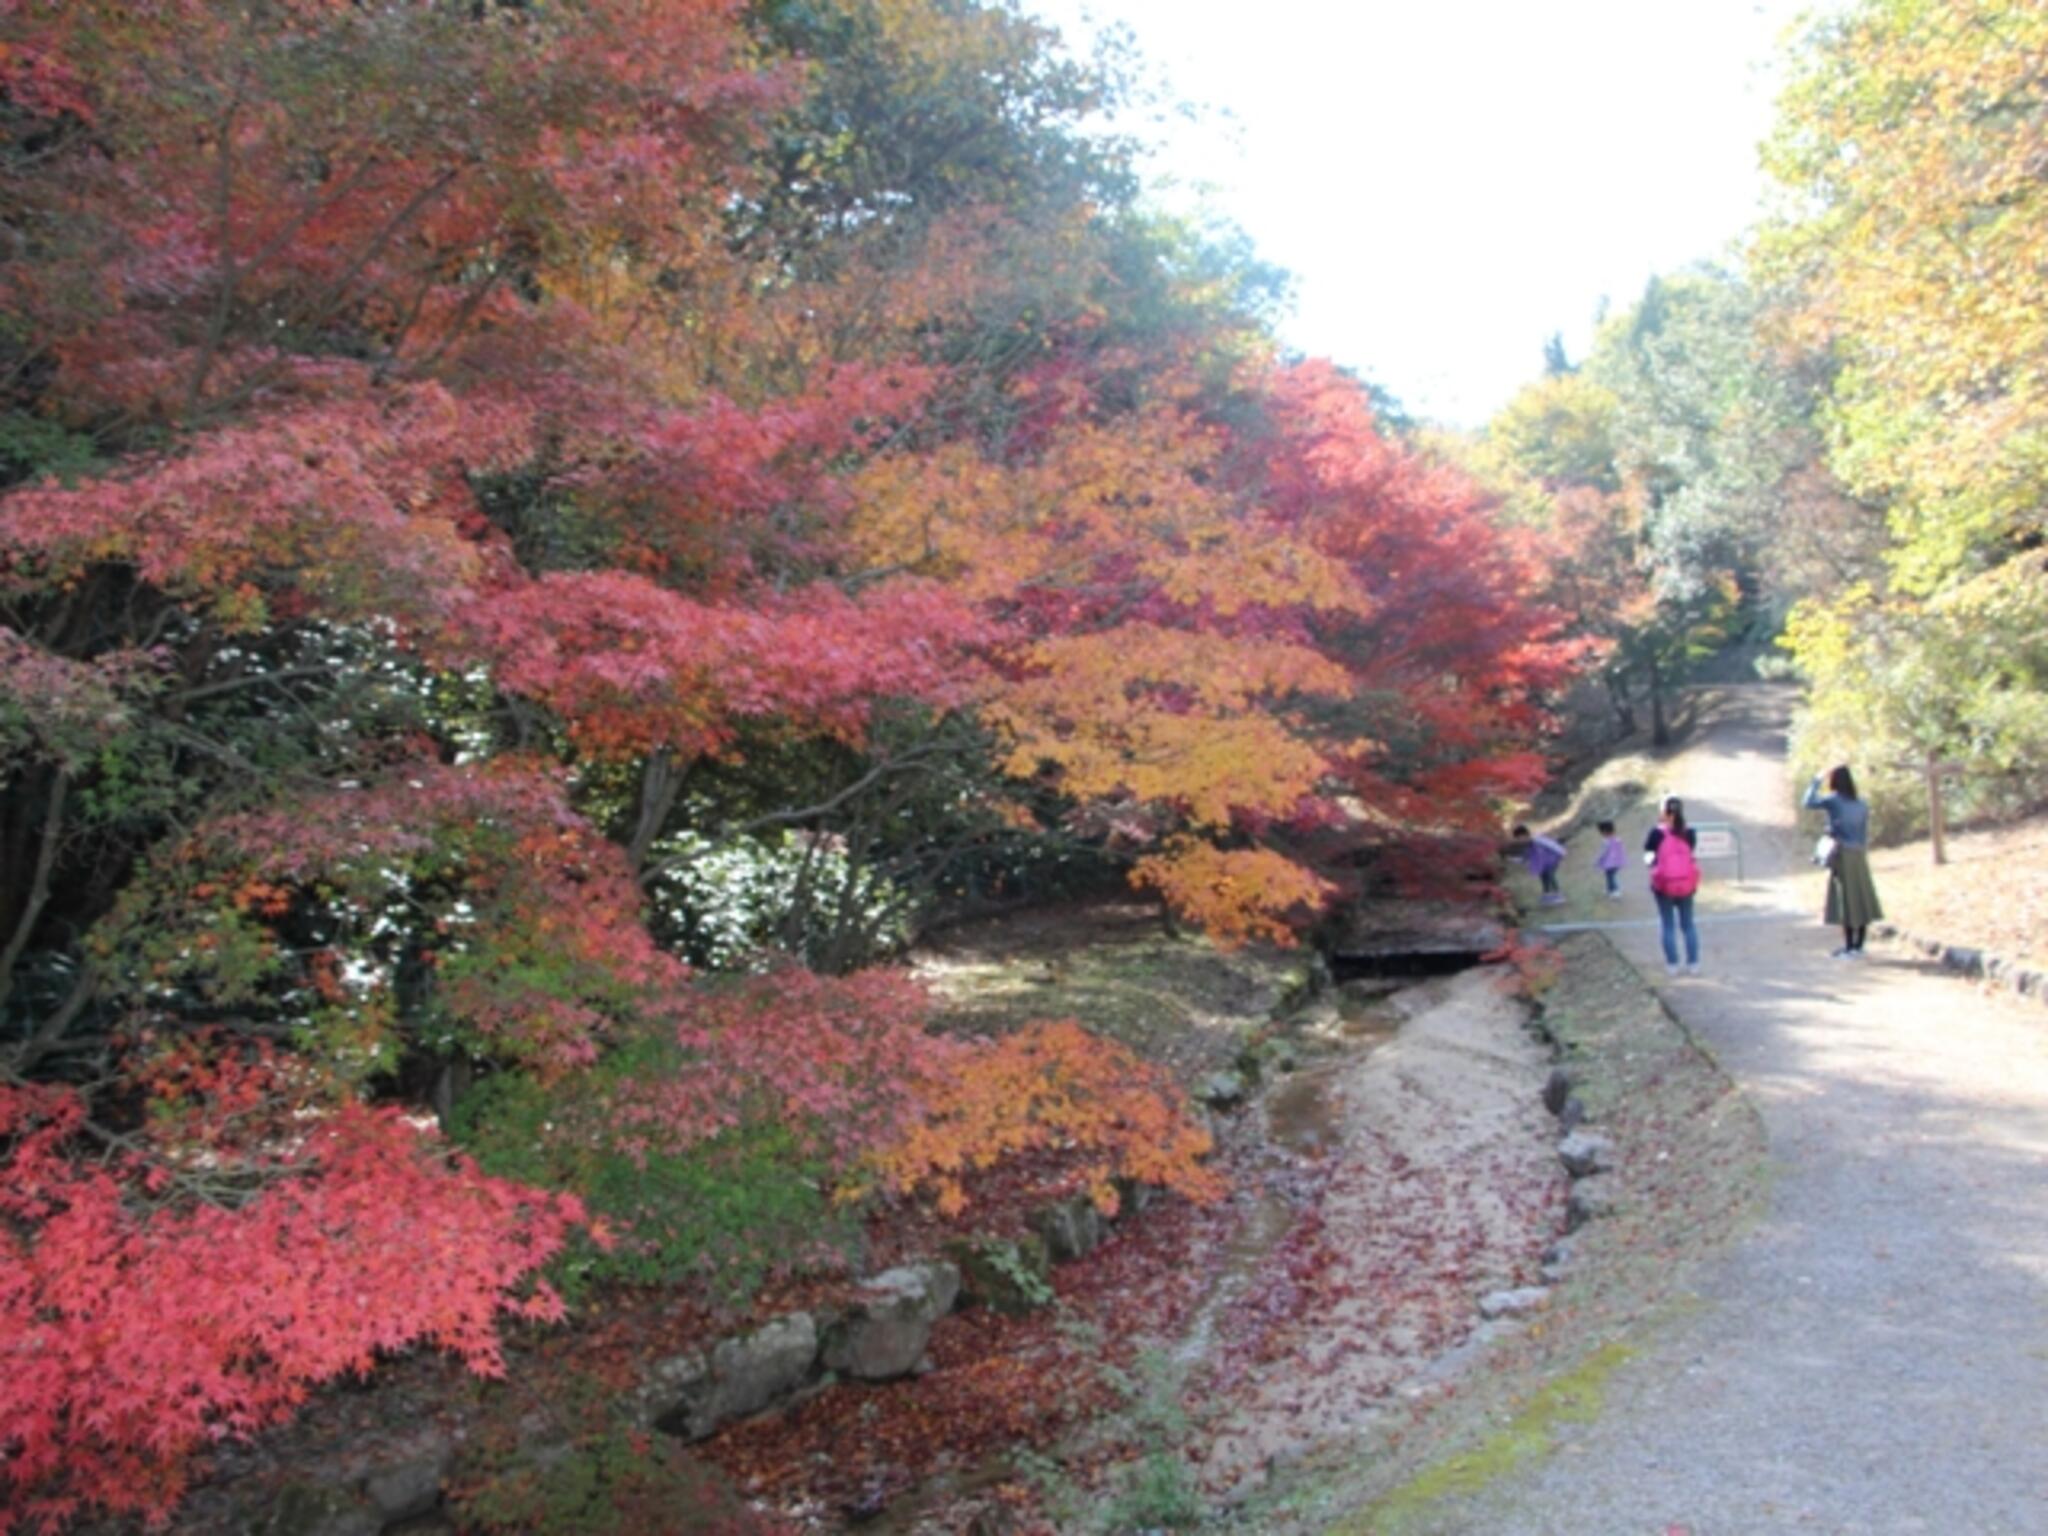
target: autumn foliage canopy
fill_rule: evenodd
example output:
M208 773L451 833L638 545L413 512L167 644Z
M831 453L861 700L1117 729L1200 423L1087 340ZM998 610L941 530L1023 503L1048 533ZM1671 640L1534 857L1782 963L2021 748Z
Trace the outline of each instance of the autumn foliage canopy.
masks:
M1376 426L1363 389L1329 365L1281 362L1262 327L1263 273L1142 213L1119 145L1085 129L1116 83L1005 10L924 0L814 5L668 0L517 4L0 2L0 486L0 1525L171 1506L193 1450L281 1419L318 1383L419 1343L495 1368L501 1319L557 1316L545 1265L636 1243L635 1215L479 1166L482 1104L583 1104L546 1122L634 1165L707 1155L771 1127L792 1168L876 1198L965 1200L973 1161L1064 1149L1105 1200L1116 1176L1213 1193L1177 1090L1070 1023L982 1043L935 1034L915 984L880 962L931 914L1123 878L1223 941L1292 940L1388 849L1491 829L1496 802L1533 784L1543 699L1571 662L1534 570L1470 483ZM739 850L784 883L731 921L747 958L714 963L711 867Z

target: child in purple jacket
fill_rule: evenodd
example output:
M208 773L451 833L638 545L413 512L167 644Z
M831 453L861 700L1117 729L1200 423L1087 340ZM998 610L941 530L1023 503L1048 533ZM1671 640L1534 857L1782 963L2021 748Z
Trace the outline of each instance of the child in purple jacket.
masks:
M1565 899L1560 887L1556 873L1565 858L1566 850L1563 844L1547 836L1533 835L1526 825L1516 825L1511 832L1530 872L1538 878L1542 890L1540 905L1561 905Z
M1627 852L1618 834L1614 821L1602 820L1596 826L1604 841L1596 859L1596 867L1605 875L1606 891L1610 900L1620 901L1622 896L1618 877L1627 860Z

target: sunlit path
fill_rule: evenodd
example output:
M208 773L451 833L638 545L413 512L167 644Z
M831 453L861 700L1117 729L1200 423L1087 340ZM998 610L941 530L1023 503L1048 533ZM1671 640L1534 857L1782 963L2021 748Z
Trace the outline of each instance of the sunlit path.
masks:
M2038 1010L1978 992L1887 953L1850 965L1828 959L1829 935L1813 918L1818 879L1782 853L1761 883L1806 915L1781 921L1724 919L1707 927L1706 975L1671 983L1665 998L1759 1104L1779 1171L1758 1229L1700 1278L1699 1307L1650 1340L1614 1381L1597 1422L1566 1432L1554 1455L1435 1518L1428 1530L1500 1533L1668 1533L2036 1533L2048 1523L2048 1206L2040 1199L2048 1163L2048 1022ZM1713 728L1673 769L1690 794L1753 818L1768 848L1795 849L1768 691L1754 689L1752 712ZM1619 922L1614 940L1650 974L1662 970L1653 926Z

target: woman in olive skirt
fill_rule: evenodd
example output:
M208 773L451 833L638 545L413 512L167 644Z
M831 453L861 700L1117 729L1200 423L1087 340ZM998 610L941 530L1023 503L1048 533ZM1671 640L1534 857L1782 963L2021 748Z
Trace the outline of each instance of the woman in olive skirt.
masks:
M1804 799L1805 808L1823 810L1828 816L1828 834L1835 842L1828 866L1830 872L1824 921L1843 930L1845 944L1831 953L1837 958L1853 959L1862 957L1868 926L1884 917L1869 865L1869 806L1857 796L1854 780L1848 766L1838 766L1825 776L1828 793L1822 794L1823 776L1816 776Z

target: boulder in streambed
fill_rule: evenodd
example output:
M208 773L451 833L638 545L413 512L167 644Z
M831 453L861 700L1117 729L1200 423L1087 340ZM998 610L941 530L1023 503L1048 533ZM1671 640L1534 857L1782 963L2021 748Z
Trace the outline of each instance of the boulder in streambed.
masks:
M1597 1133L1576 1128L1560 1140L1557 1148L1560 1161L1569 1175L1575 1179L1582 1179L1611 1170L1614 1165L1614 1145L1610 1139Z
M1554 1116L1562 1116L1572 1091L1571 1078L1562 1067L1552 1069L1546 1081L1543 1093L1543 1101L1546 1109Z
M384 1517L355 1490L296 1480L277 1490L261 1523L248 1528L257 1536L379 1536L386 1523Z
M428 1514L440 1500L442 1486L453 1461L455 1446L451 1435L437 1424L429 1424L407 1444L395 1447L363 1479L363 1490L387 1524L408 1520Z
M814 1317L799 1311L775 1319L754 1332L721 1340L706 1356L696 1351L655 1362L646 1373L639 1401L656 1428L692 1440L705 1438L727 1423L760 1411L792 1392L807 1379L819 1355L819 1337Z
M1619 1180L1611 1172L1578 1179L1573 1185L1567 1207L1567 1229L1574 1231L1592 1221L1614 1215L1621 1207Z
M921 1360L936 1322L952 1310L961 1290L961 1273L954 1264L942 1261L894 1268L868 1279L825 1333L822 1359L827 1369L863 1380L880 1381L910 1374Z
M1542 1309L1548 1305L1551 1293L1546 1286L1525 1286L1492 1292L1482 1297L1478 1304L1481 1315L1488 1320L1522 1316Z
M1041 1208L1031 1216L1031 1224L1045 1245L1051 1260L1056 1263L1068 1262L1083 1257L1101 1244L1105 1226L1102 1214L1092 1198L1085 1194L1079 1194Z
M1560 1283L1564 1278L1574 1253L1576 1241L1572 1236L1561 1236L1552 1243L1543 1254L1541 1272L1545 1283L1554 1285Z

